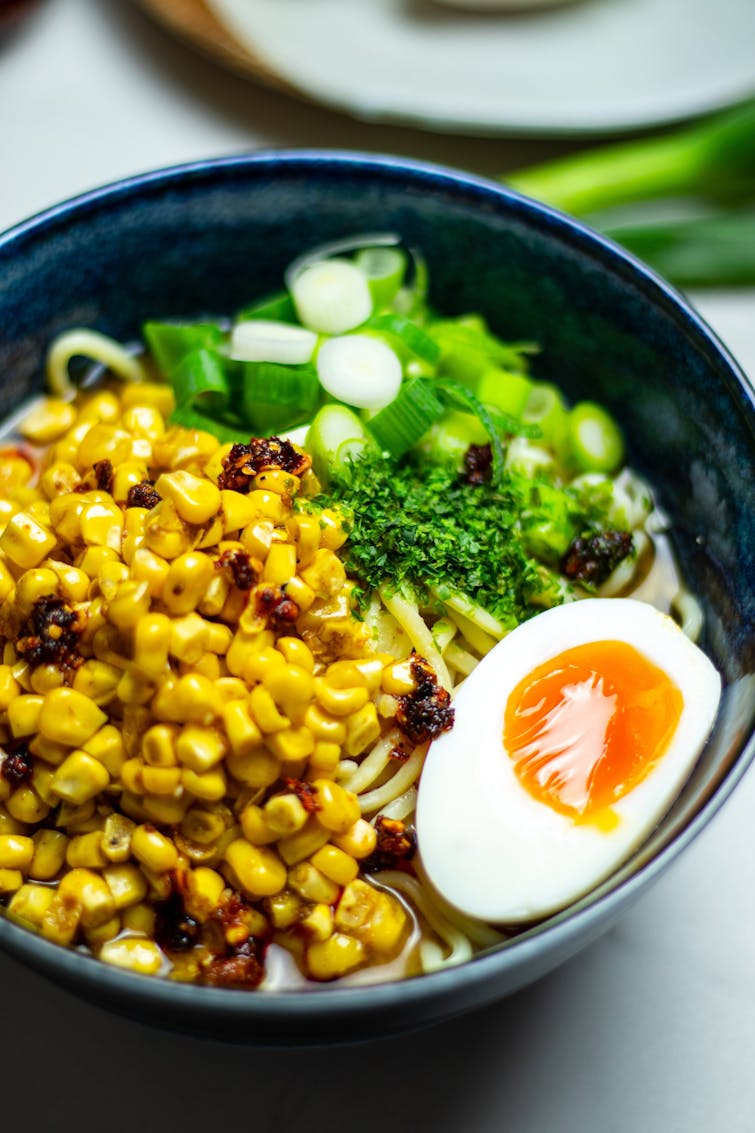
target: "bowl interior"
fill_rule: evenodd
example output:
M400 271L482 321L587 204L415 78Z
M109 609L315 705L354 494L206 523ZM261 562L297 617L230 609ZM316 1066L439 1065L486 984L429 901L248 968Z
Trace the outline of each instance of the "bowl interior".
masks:
M371 231L397 231L428 260L433 305L449 315L479 310L502 338L537 342L542 348L533 365L536 376L558 382L570 398L605 402L626 429L630 463L651 481L672 523L674 545L688 583L703 603L706 622L705 647L724 676L726 688L717 728L683 794L645 847L602 889L505 949L456 971L413 981L433 1018L511 989L540 974L601 928L641 884L661 868L721 803L752 755L744 748L752 728L755 585L752 491L753 409L746 381L710 333L670 290L626 256L582 228L489 183L435 168L353 155L290 153L211 162L121 183L38 217L0 239L0 420L42 384L42 359L52 336L72 326L90 326L123 340L135 339L143 319L226 314L280 286L285 267L299 252L325 240ZM50 947L0 920L0 939L45 970L64 969L81 984L98 978L81 974L82 957L50 958ZM174 1005L185 1000L187 1020L206 1004L244 1001L238 1017L269 1014L257 995L168 987ZM368 1002L363 991L321 991L337 1014L349 1000L357 1011L394 1008L392 990L371 987ZM98 981L115 989L111 998L134 1003L165 995L141 987L157 982L108 973Z

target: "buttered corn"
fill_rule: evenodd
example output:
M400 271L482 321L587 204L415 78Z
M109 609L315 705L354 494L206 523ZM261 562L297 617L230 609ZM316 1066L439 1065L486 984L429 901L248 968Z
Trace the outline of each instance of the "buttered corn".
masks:
M47 398L24 422L23 435L47 449L35 488L27 460L10 458L0 484L0 900L17 920L60 945L86 945L105 962L143 974L172 973L176 978L254 986L262 980L264 949L271 940L291 949L308 977L325 981L398 953L406 936L406 913L396 898L361 879L361 864L376 849L376 827L361 815L358 797L338 783L393 722L379 705L413 688L408 668L370 649L368 629L350 613L350 584L337 553L347 536L338 512L296 510L306 477L271 464L256 471L242 490L228 487L223 477L231 449L204 433L165 424L174 402L167 386L145 382L64 402Z

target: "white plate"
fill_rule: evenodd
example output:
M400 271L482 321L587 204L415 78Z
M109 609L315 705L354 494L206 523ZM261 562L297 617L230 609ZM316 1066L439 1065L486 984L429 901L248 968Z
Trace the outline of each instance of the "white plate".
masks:
M463 133L589 134L659 125L723 107L755 93L755 0L582 0L570 6L519 14L458 12L428 0L205 0L232 36L279 76L312 99L366 119L400 122Z

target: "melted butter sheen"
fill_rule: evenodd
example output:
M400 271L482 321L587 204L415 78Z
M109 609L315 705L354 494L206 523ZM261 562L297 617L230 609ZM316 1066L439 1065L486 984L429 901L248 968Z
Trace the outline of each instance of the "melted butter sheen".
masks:
M683 695L667 674L626 642L609 640L573 647L531 671L511 692L505 708L503 742L520 783L534 799L579 822L588 822L609 830L618 820L610 807L640 783L662 757L676 729L683 707Z

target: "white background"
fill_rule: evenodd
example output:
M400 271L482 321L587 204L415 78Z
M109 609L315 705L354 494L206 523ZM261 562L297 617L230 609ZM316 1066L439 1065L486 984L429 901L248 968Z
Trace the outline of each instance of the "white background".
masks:
M0 957L0 1080L4 1129L31 1131L155 1130L188 1133L233 1127L268 1133L354 1129L362 1133L444 1132L572 1133L753 1133L755 1118L755 772L751 772L715 821L641 902L606 936L556 972L505 1002L415 1035L324 1051L261 1051L178 1037L113 1017L59 990L8 958ZM126 0L46 0L29 23L0 43L0 229L62 198L125 174L179 161L269 146L332 146L407 154L490 174L568 147L565 143L454 139L407 129L362 124L241 80L172 41ZM693 299L750 374L755 374L755 294L693 295Z

